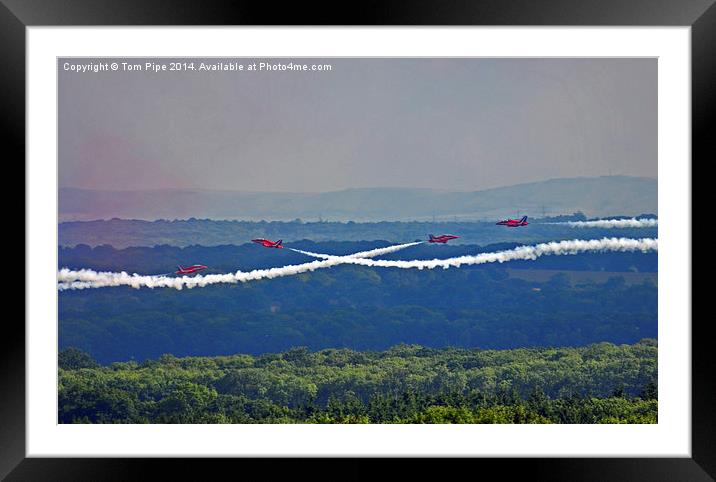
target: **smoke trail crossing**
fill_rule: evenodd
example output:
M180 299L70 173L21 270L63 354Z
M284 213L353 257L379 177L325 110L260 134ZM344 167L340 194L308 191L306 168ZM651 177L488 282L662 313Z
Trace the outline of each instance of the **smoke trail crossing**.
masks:
M294 251L309 256L322 259L330 259L338 257L365 258L371 258L391 253L413 246L424 243L420 241L416 242L390 246L346 255L331 255L301 250L300 249L288 248Z
M643 218L639 219L635 218L629 219L613 219L605 220L583 221L577 221L553 223L545 223L543 224L560 225L565 225L577 228L649 228L658 226L658 219L648 218Z
M319 261L268 269L259 269L248 272L238 271L234 273L175 277L168 276L129 274L125 272L100 272L85 269L74 271L64 268L58 272L58 290L127 286L138 288L144 287L153 288L172 288L180 290L184 288L203 287L214 284L245 282L294 275L344 264L347 259L356 259L377 256L394 252L419 244L419 242L390 246L343 256L323 255L328 257Z

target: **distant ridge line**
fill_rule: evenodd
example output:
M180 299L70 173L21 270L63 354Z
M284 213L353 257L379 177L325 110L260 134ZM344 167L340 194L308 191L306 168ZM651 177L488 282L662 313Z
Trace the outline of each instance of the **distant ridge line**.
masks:
M455 191L425 188L357 188L320 193L283 193L170 189L164 190L104 191L62 187L59 192L59 221L83 221L114 218L143 220L199 218L207 219L258 221L263 220L290 221L295 219L363 222L378 221L454 220L471 221L528 215L532 218L581 212L590 217L600 217L617 213L630 216L646 213L657 213L657 180L652 178L621 176L591 177L554 179L475 191Z

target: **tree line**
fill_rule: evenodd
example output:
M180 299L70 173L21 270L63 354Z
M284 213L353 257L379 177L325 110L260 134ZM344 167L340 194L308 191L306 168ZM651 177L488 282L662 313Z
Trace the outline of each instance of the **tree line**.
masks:
M494 350L447 348L437 349L414 345L398 345L383 351L359 351L347 349L327 349L314 352L302 346L278 353L179 358L169 354L140 363L132 361L100 365L90 355L76 348L63 349L59 354L58 417L60 423L657 423L657 341L650 338L630 345L602 343L576 348L571 347Z

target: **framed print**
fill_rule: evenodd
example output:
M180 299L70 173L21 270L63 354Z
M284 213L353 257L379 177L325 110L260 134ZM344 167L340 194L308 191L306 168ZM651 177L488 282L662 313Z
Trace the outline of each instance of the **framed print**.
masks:
M129 479L149 465L166 467L178 458L291 458L460 457L501 466L518 460L517 470L553 479L711 480L716 472L712 440L714 392L703 322L692 322L692 160L713 152L707 122L712 118L716 69L712 49L716 20L714 2L581 2L448 4L438 9L421 2L368 6L348 21L322 9L268 11L250 4L134 2L2 2L3 126L16 157L26 159L26 326L10 327L3 373L2 472L8 479L97 478L112 472Z

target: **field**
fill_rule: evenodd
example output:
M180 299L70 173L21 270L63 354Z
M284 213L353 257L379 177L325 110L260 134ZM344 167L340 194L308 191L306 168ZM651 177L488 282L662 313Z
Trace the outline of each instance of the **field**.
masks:
M560 274L566 276L569 280L571 284L576 285L588 283L606 283L611 278L623 278L625 283L629 285L638 284L642 284L648 282L658 285L658 273L654 272L624 272L608 271L562 270L532 269L518 269L506 268L507 275L511 278L540 283L544 283L554 276Z

